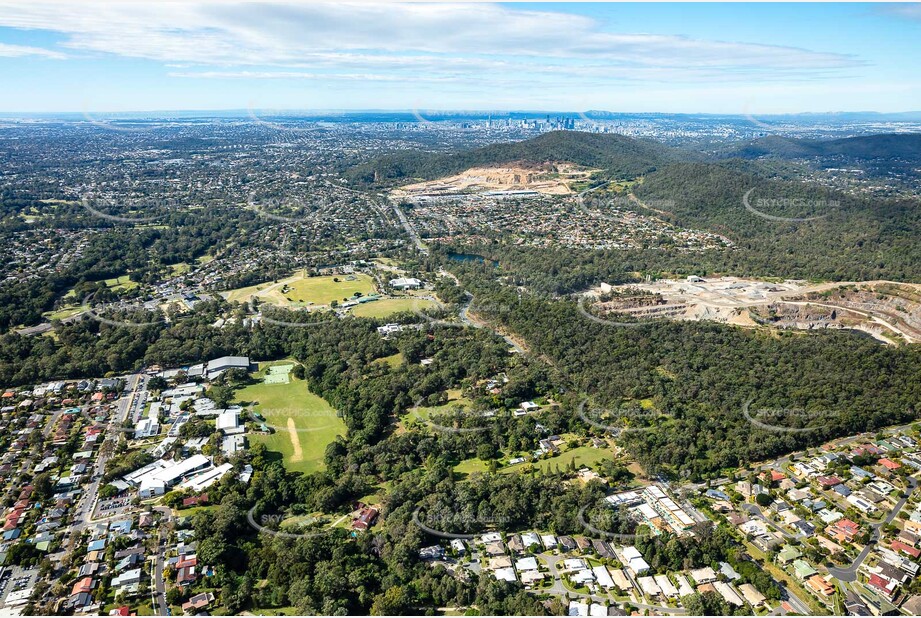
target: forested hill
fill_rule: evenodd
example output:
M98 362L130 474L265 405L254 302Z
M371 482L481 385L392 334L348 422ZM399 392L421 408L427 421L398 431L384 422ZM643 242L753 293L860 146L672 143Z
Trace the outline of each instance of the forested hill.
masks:
M586 321L573 302L551 300L505 288L471 270L461 274L465 287L474 291L472 311L524 339L535 357L548 358L567 382L576 404L584 394L593 398L594 403L612 410L647 398L663 416L656 418L656 430L623 433L622 440L648 471L695 478L826 442L830 439L891 425L916 421L921 387L921 350L912 346L890 347L844 332L815 334L758 332L703 322L654 321L632 329ZM764 409L816 411L808 424L816 429L802 432L768 431L747 423L743 413L747 400Z
M921 212L914 201L866 199L803 184L765 179L727 165L692 163L672 163L649 175L634 191L641 201L655 203L660 215L681 226L709 230L723 234L737 244L735 269L743 273L811 278L862 280L881 278L921 281L921 245L916 241L921 235Z
M676 151L655 141L637 139L615 134L598 134L557 130L526 141L496 144L477 149L454 153L423 153L412 151L388 155L351 169L345 174L350 181L359 184L386 184L390 182L406 182L412 179L434 179L459 173L472 167L519 162L537 164L548 162L569 162L588 167L605 169L611 177L632 178L652 171L665 162L677 158Z
M909 134L882 134L830 140L791 139L779 136L769 136L741 144L733 145L720 154L727 157L754 158L769 157L783 159L806 158L845 158L859 160L895 160L921 162L921 133Z

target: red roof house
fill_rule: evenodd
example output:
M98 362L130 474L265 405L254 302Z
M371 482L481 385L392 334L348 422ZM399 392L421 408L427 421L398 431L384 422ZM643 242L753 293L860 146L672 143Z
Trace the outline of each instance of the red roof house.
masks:
M352 523L352 528L360 530L366 530L373 526L377 518L379 513L378 509L371 507L362 508L357 518Z
M901 552L911 556L914 558L918 558L921 554L921 550L902 542L903 541L894 540L891 545L891 548L895 551Z
M91 577L87 576L77 581L73 586L71 595L74 595L84 593L90 593L94 587L95 580Z

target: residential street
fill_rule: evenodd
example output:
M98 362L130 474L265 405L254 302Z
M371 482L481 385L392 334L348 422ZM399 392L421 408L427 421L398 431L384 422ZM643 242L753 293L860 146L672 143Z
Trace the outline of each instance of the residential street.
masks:
M829 573L838 579L845 582L852 582L857 580L857 571L867 556L875 547L880 537L881 529L890 523L894 519L917 488L919 482L913 477L908 477L910 487L905 496L894 507L883 522L872 525L873 531L870 542L866 545L857 557L849 567L841 568L835 567L829 568Z
M169 532L172 519L172 512L170 508L165 506L157 506L152 509L160 513L163 517L158 532L157 552L153 567L151 592L154 610L157 615L164 616L169 615L169 609L165 599L166 586L164 578L164 568L166 547L169 537Z
M101 480L105 470L105 465L109 458L109 452L105 444L100 450L94 468L93 479L80 499L77 504L73 523L71 527L70 543L67 550L71 550L82 532L91 522L98 496ZM125 394L118 402L117 411L106 427L106 442L115 439L116 428L120 428L129 413L137 391L146 384L146 377L136 374L128 377L126 381Z

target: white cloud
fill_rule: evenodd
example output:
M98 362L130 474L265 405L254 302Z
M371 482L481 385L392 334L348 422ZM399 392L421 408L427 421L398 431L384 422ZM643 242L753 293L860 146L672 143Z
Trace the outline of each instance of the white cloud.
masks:
M921 3L897 3L893 4L888 4L878 7L885 12L891 14L912 19L921 20Z
M57 52L41 48L26 46L7 44L0 42L0 57L16 57L35 56L52 59L63 59L66 55Z
M173 63L234 67L274 67L296 69L341 71L340 80L356 75L394 75L394 81L412 78L409 71L432 72L432 79L481 78L487 70L495 75L524 72L546 73L548 63L574 75L588 71L612 78L692 81L720 75L732 80L734 74L760 78L822 75L861 65L854 57L791 47L694 39L679 36L607 32L593 19L561 12L525 10L495 5L357 3L353 4L218 1L180 2L130 2L84 3L40 1L27 4L17 0L0 0L0 26L53 31L63 35L62 47L85 53L101 53ZM258 77L273 77L261 70Z
M172 72L167 75L171 77L201 79L293 79L316 80L360 81L401 82L409 81L428 82L450 82L457 81L457 78L416 75L407 76L388 74L358 73L316 73L297 71L187 71L183 72Z

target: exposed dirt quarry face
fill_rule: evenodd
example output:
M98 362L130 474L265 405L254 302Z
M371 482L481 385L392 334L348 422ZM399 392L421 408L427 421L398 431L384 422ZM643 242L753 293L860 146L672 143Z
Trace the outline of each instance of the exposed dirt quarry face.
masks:
M892 326L891 332L883 334L888 336L897 333L907 342L921 342L921 287L913 284L903 284L892 282L870 282L861 284L846 285L822 292L808 292L800 298L791 299L791 302L808 302L810 307L822 307L828 309L838 309L844 320L855 319L867 326L880 327L884 325Z
M568 195L574 193L573 183L589 179L596 170L582 168L573 164L561 162L539 164L517 163L503 166L473 167L457 175L435 180L407 185L393 192L392 197L400 198L427 195L445 195L494 191L531 191L547 195Z
M617 286L602 285L594 294L600 299L591 306L597 314L627 315L640 319L706 320L745 326L759 326L805 330L828 329L850 329L861 330L886 343L921 343L921 285L884 281L810 284L802 281L771 282L731 277L709 278L690 277L685 280L662 280L648 283Z

